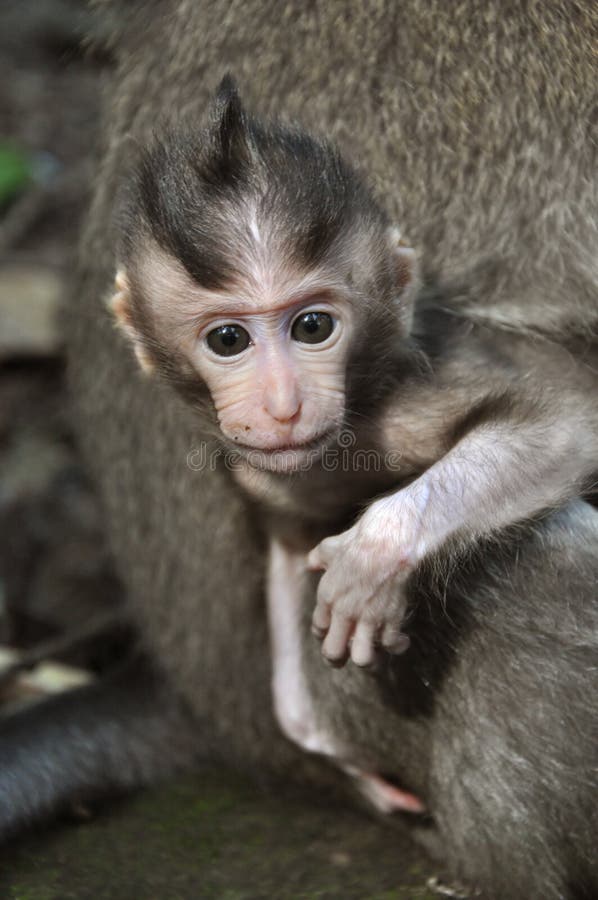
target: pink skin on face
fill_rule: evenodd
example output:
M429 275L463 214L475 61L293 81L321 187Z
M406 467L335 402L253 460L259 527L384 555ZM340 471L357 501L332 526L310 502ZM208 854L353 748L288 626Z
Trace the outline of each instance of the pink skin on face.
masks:
M265 451L287 450L316 441L335 424L341 424L344 413L344 377L343 366L347 351L349 326L347 312L338 299L302 297L291 305L283 305L270 311L243 315L238 313L230 318L208 322L199 335L197 368L209 387L223 435L243 448ZM236 356L220 357L209 348L206 337L222 324L237 324L249 334L252 343ZM310 311L329 315L334 324L332 334L321 343L309 344L293 339L292 328L298 317Z

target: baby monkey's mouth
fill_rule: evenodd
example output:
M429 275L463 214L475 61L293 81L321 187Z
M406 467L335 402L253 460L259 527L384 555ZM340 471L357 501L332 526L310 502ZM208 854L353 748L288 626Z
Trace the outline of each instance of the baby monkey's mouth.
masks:
M323 452L334 440L337 434L337 429L328 429L308 441L291 442L274 447L266 448L241 442L235 441L231 448L233 454L237 453L253 468L260 470L279 472L306 470L320 458Z

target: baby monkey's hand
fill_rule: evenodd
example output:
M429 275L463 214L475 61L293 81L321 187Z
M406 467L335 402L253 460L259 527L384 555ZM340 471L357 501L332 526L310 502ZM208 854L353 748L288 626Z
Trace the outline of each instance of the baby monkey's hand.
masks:
M343 666L349 656L358 666L369 666L375 661L376 644L393 653L403 652L409 645L409 639L401 630L407 606L406 581L425 551L421 538L424 512L428 501L427 492L413 491L409 488L375 502L355 525L344 533L323 540L308 556L308 567L312 570L324 570L318 589L316 606L312 621L314 635L323 640L322 653L330 663Z

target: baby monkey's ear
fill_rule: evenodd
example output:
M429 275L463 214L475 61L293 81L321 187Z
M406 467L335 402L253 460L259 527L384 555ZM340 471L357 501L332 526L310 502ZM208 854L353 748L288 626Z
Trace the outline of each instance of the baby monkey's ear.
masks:
M415 250L407 244L398 228L393 226L389 228L387 236L393 260L396 291L396 301L400 308L399 313L401 319L407 332L410 332L413 316L413 310L415 297L420 284L418 263Z
M154 363L135 324L132 310L130 290L128 279L124 270L118 269L115 279L114 292L108 300L107 305L115 317L117 325L130 341L138 362L144 373L151 374L155 368Z

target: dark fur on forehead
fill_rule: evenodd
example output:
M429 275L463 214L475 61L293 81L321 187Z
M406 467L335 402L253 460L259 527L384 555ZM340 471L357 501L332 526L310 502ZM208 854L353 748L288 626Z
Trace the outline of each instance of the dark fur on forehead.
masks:
M294 128L275 122L263 124L244 110L232 79L226 77L222 83L212 107L207 127L199 130L186 126L167 130L144 155L129 193L128 216L137 220L124 231L146 233L180 260L196 282L210 290L225 287L244 275L239 269L239 242L247 239L249 209L254 208L260 222L267 222L269 238L286 258L309 270L323 260L339 238L357 226L378 233L387 226L386 218L357 174L341 158L332 146ZM130 255L134 248L125 246L125 255Z

